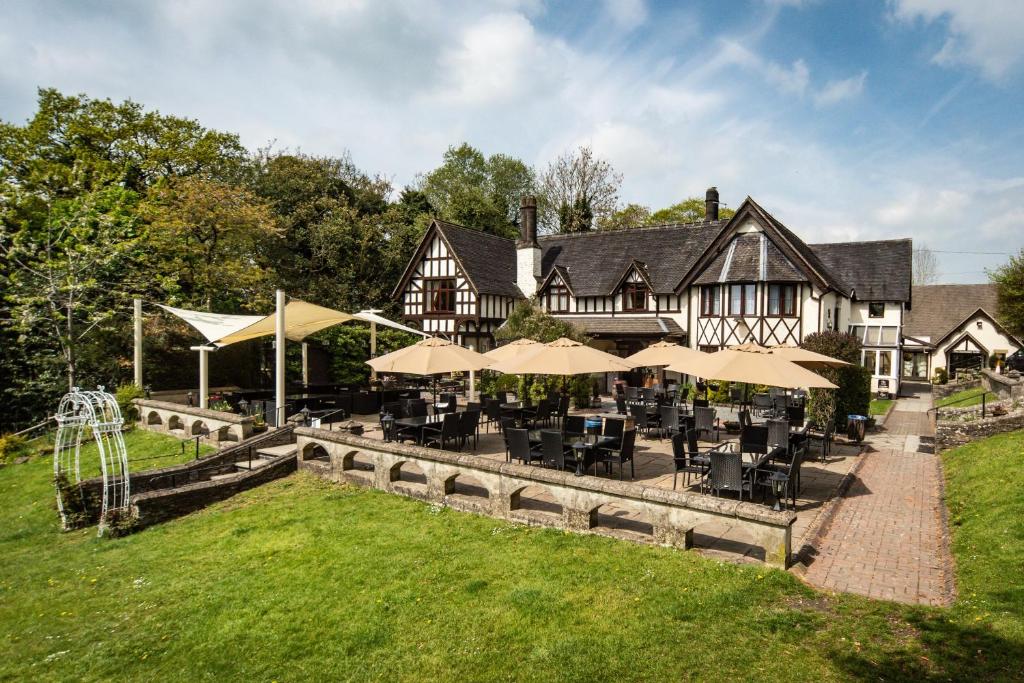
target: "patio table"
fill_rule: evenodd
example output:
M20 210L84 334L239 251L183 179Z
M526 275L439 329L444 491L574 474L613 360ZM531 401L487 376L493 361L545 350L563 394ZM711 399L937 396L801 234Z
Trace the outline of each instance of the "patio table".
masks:
M403 427L410 429L415 429L417 435L416 440L417 444L422 444L424 427L437 425L443 422L444 416L442 413L433 415L397 418L393 421L396 429Z
M618 440L612 437L588 434L584 435L570 435L562 434L562 446L572 447L575 451L581 443L585 447L583 462L577 461L575 475L582 476L596 460L596 453L599 448L616 444ZM546 430L530 430L528 434L531 444L536 445L542 442L541 432Z

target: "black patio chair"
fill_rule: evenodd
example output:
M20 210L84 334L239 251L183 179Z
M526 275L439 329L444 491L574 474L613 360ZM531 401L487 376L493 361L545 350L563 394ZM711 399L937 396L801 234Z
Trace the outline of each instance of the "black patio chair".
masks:
M694 414L694 428L700 436L706 435L713 438L703 439L705 440L718 441L720 434L719 427L716 418L716 413L715 409L708 407L700 407L695 405L693 410Z
M610 437L615 440L615 445L617 446L621 445L621 441L625 430L625 419L622 420L613 418L609 418L604 420L604 426L603 435L606 437Z
M826 420L823 427L815 426L811 426L807 432L807 437L808 441L821 441L820 462L825 462L827 457L831 451L831 446L834 435L834 418L830 415Z
M508 428L506 432L508 442L509 456L510 460L518 460L526 464L531 464L543 460L543 455L540 450L531 446L529 439L528 430L524 429Z
M783 479L784 483L784 492L782 499L784 508L788 508L785 503L787 498L791 498L794 510L796 506L796 497L800 487L800 472L804 454L804 448L796 448L793 453L789 463L777 465L770 465L761 472L767 475L761 481L761 485L768 489L771 485L770 477L774 475Z
M744 427L748 427L752 425L752 421L750 415L750 410L740 410L738 413L738 420L740 424L741 429Z
M788 452L790 444L789 437L789 423L787 420L771 419L765 422L768 432L768 445L774 447L779 447Z
M695 410L698 408L706 408L710 407L710 401L705 398L694 398L692 402L693 409Z
M473 439L473 451L476 451L478 444L478 431L481 414L478 405L476 409L468 409L460 413L456 413L459 417L459 430L460 448L468 444L469 439Z
M563 422L563 432L567 435L572 435L581 436L585 434L585 418L582 416L576 415L566 416Z
M460 447L460 418L459 414L453 412L444 414L441 425L428 425L422 428L423 438L423 445L428 447L435 445L442 450L446 450L449 442L453 442L458 451Z
M713 495L717 495L722 491L729 491L736 492L741 502L743 499L743 494L746 490L751 501L753 494L753 470L745 473L742 466L742 457L740 453L712 451L709 454L709 470L707 480L707 485Z
M636 431L643 433L649 439L651 431L655 426L647 412L646 407L642 404L631 404L629 407L630 414L633 418Z
M678 474L681 472L686 475L685 486L689 486L691 475L697 475L698 479L701 483L701 490L703 490L703 476L705 471L705 467L697 461L691 460L689 451L687 448L687 434L679 432L671 436L673 456L673 490L676 490Z
M569 412L570 404L570 398L567 394L562 396L558 397L557 408L554 415L559 425L563 424Z
M653 401L655 398L655 389L652 387L644 387L641 394L642 400L647 401Z
M745 395L745 390L743 386L732 385L729 390L729 398L730 408L734 408L738 405L742 407L746 404Z
M550 416L550 402L545 398L538 401L537 405L533 407L524 408L522 412L524 421L531 427L535 429L543 423L549 420Z
M689 394L690 390L690 386L685 386L678 390L675 396L676 404L685 407L687 406L687 401Z
M541 435L541 443L542 461L544 465L563 471L567 465L575 467L577 463L571 447L564 444L562 432L553 430L542 430Z
M638 388L636 387L627 386L625 389L625 398L628 400L634 400L638 399Z
M489 431L492 424L500 429L501 417L501 411L500 402L495 399L491 398L484 401L484 414L481 423Z
M416 399L409 401L407 408L409 417L426 417L428 413L427 404L425 399Z
M624 396L618 393L615 398L616 406L617 413L623 415L627 414L627 409L626 400Z
M801 405L797 405L793 406L787 406L786 411L785 409L786 418L791 424L802 425L805 420L805 408Z
M769 452L768 439L768 427L761 425L749 425L741 428L740 441L740 445L739 449L741 454L745 454L749 453L758 456L765 455Z
M678 409L674 406L670 405L661 405L659 409L660 418L659 433L671 438L675 434L681 431L680 426Z
M636 430L630 430L623 433L621 444L618 449L606 447L598 448L597 458L605 464L606 468L610 468L613 464L617 463L619 467L619 479L622 480L623 466L625 462L629 462L631 469L631 473L630 480L632 481L635 475L633 455L634 450Z
M768 394L760 393L753 394L751 408L754 415L763 416L770 414L774 409L774 405L772 399Z

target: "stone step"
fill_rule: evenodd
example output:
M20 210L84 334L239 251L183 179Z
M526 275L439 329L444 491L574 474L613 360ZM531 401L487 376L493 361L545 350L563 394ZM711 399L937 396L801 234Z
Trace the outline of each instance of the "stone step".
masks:
M237 470L254 470L263 467L270 463L270 459L260 458L253 458L250 464L249 460L236 461L234 464Z
M225 473L227 474L212 475L209 480L212 481L217 481L235 477L238 473Z
M268 458L275 458L283 456L294 455L297 453L297 448L296 444L284 444L277 446L272 446L260 448L255 453L261 456Z

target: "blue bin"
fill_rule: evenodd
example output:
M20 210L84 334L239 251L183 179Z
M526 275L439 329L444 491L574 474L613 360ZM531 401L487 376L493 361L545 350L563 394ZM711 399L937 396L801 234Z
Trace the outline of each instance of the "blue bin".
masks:
M598 417L587 417L585 420L585 429L587 434L593 434L600 435L602 432L602 418Z

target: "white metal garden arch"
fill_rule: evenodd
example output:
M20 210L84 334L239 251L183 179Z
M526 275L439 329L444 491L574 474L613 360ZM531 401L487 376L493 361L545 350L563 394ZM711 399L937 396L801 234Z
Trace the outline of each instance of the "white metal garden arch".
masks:
M61 480L66 478L67 484L76 486L80 481L80 456L83 434L88 427L98 449L102 475L102 504L98 533L102 535L114 512L127 511L129 496L129 478L127 452L121 430L124 422L120 409L114 397L100 386L97 391L83 391L76 387L62 398L56 418L58 427L54 448L54 475L57 491L57 503L64 529L71 529L66 508L69 502L62 499Z

